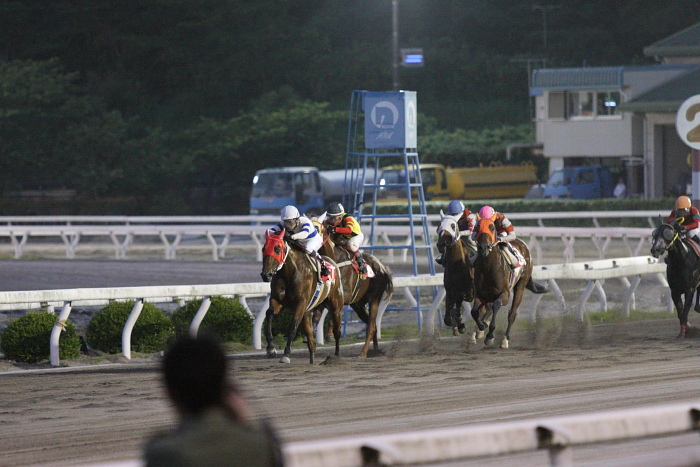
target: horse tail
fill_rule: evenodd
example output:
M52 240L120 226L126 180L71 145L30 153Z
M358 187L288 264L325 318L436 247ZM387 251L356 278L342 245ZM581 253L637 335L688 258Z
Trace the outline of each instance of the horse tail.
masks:
M382 287L380 288L386 296L387 300L390 298L393 293L393 281L392 274L391 270L376 258L372 255L366 255L372 257L374 271L377 278L381 280Z
M526 286L526 288L536 294L542 294L548 292L548 290L542 285L538 284L533 281L532 277L530 277Z

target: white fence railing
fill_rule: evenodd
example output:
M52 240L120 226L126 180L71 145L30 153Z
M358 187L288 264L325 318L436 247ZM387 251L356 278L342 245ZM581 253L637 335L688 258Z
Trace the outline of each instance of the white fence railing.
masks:
M60 334L74 305L88 306L105 304L113 300L134 300L134 305L122 333L122 353L127 358L131 358L131 332L140 314L144 301L160 303L169 302L183 302L187 299L203 298L202 303L190 326L190 332L195 335L209 308L211 296L238 296L243 305L254 318L253 345L257 350L261 348L262 327L268 303L266 299L256 314L251 313L245 297L268 295L270 290L269 283L255 283L113 288L86 288L78 289L0 292L0 309L13 310L62 307L50 338L50 359L52 365L59 365L58 346ZM663 274L666 266L649 256L641 257L610 259L571 264L536 266L533 271L533 279L540 281L547 280L551 292L564 310L566 302L556 280L587 280L587 286L577 305L577 316L583 320L587 300L595 290L598 294L601 310L607 310L607 301L603 284L606 279L620 279L626 290L623 301L623 313L629 313L630 308L634 308L635 292L641 280L641 275L654 274L662 285L669 287ZM417 315L420 326L425 319L426 331L433 332L437 312L444 298L443 275L431 275L394 277L394 290L402 290L411 305L416 307L416 300L411 294L410 289L418 287L437 287L437 291L424 319L422 312ZM533 321L537 319L537 306L544 295L533 295L530 307L530 316ZM384 301L380 309L377 320L377 334L381 338L381 321L388 303ZM324 344L323 325L317 327L316 337L319 344ZM667 304L670 313L673 309L670 297Z
M545 449L549 451L550 466L573 466L572 448L581 445L697 432L700 427L700 402L693 403L621 410L578 415L430 430L393 434L336 439L324 441L291 443L284 450L287 466L321 467L326 466L347 467L363 465L424 465L478 458L530 452ZM698 465L697 457L694 461L681 465ZM655 465L663 465L670 462L668 458ZM376 459L380 462L364 463Z
M275 216L38 216L0 216L0 238L8 238L13 246L15 259L21 259L31 237L61 239L65 248L66 258L74 259L81 240L90 237L103 237L110 240L117 260L126 258L128 250L138 238L160 239L166 260L175 259L183 238L194 237L206 238L211 248L212 259L216 261L224 257L232 239L246 239L251 241L256 250L257 259L261 261L261 251L265 228L279 219ZM576 240L591 240L598 250L600 259L605 257L606 250L613 239L622 239L632 257L638 255L651 234L651 228L600 227L598 220L605 218L647 218L651 226L662 213L657 211L615 211L605 212L514 213L508 216L514 220L536 220L540 226L517 226L518 236L528 239L537 263L541 262L542 251L539 241L556 238L562 240L564 247L563 262L575 261L574 244ZM408 245L410 241L408 226L379 223L375 227L376 244L393 245ZM566 228L562 227L545 227L544 222L549 219L572 219L577 218L591 219L595 227ZM439 222L439 215L429 215L428 220L433 226ZM387 249L389 261L394 261L394 249ZM402 249L402 260L406 262L408 249ZM417 236L422 235L422 229L416 229ZM435 232L431 227L430 234Z

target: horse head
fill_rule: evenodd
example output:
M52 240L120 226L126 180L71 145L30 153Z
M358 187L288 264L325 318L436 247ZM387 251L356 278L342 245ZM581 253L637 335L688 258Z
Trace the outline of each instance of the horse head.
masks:
M680 227L677 227L669 223L662 223L658 228L653 231L652 236L652 240L651 255L657 258L659 257L670 248L679 237L679 233Z
M496 237L496 230L494 221L488 218L480 219L475 229L476 233L477 252L480 257L485 258L490 252L497 242Z
M289 250L284 240L285 232L284 229L278 234L273 234L268 230L266 232L265 243L263 247L263 266L261 274L262 280L265 282L270 282L275 274L281 269L283 265Z
M442 216L440 224L438 228L438 235L437 248L440 253L444 254L446 248L456 242L460 236L457 220L452 216Z

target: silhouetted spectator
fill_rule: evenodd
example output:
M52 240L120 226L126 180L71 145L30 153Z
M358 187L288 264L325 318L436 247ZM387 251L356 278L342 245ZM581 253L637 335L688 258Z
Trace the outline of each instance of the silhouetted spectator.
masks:
M617 198L624 198L628 195L627 194L626 186L622 177L620 177L617 184L614 189L613 195Z
M243 467L260 466L282 466L283 462L278 440L268 423L256 423L251 418L243 396L226 378L227 361L223 350L217 342L209 338L181 336L165 354L162 364L163 375L167 393L180 418L179 426L172 431L155 436L146 444L145 459L147 466L237 466Z

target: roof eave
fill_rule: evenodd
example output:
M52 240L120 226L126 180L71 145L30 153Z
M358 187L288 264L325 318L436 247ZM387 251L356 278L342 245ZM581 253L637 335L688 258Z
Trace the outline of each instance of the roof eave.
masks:
M644 55L651 57L659 56L666 57L691 56L700 56L700 47L696 46L648 46L643 49Z

